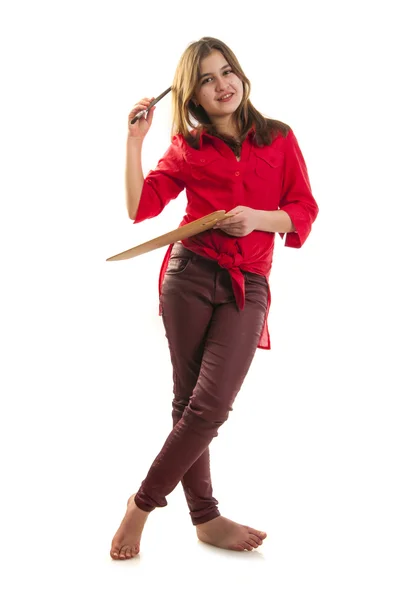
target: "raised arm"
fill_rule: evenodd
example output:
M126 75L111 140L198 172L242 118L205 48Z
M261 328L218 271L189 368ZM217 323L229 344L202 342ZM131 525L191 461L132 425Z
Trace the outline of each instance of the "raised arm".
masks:
M151 108L148 112L146 118L141 118L132 125L131 120L141 111L146 109L152 100L151 98L144 98L137 103L129 114L125 177L126 187L126 202L129 218L138 223L146 219L157 216L172 198L176 197L183 190L185 186L181 178L182 172L181 150L179 137L175 136L172 143L164 155L159 161L157 167L144 178L141 158L143 141L151 126L155 107Z
M161 213L170 200L176 198L185 187L183 171L183 163L181 155L180 139L176 135L163 157L159 161L155 169L151 170L144 179L139 200L138 208L134 214L130 218L134 219L134 223L138 223L151 218L155 217Z
M126 196L126 203L128 214L130 219L134 219L137 212L144 182L141 157L143 141L151 126L155 107L149 110L146 116L141 118L132 125L131 120L141 111L146 109L152 100L151 98L143 98L134 106L128 117L128 132L126 154L126 167L125 174Z

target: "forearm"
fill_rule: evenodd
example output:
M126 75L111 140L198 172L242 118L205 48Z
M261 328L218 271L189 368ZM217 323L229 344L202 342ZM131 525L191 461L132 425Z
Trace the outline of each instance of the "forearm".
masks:
M285 211L281 210L268 211L258 210L256 230L271 232L286 233L295 231L292 221L289 215Z
M134 220L137 212L141 196L144 180L141 157L143 139L135 138L129 136L127 139L126 158L125 184L126 186L126 204L129 218Z

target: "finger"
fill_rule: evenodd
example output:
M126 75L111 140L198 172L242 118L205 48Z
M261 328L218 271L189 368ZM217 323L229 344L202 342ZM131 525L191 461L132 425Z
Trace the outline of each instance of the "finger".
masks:
M146 119L149 126L151 126L155 109L156 109L156 106L154 106L148 111Z
M130 113L138 112L142 110L147 110L150 104L153 99L146 98L148 99L143 99L136 103L132 109Z
M130 114L139 112L139 111L148 109L149 103L139 103L135 105L130 112Z
M242 213L244 208L236 207L230 211L224 216L229 217L235 216Z
M241 223L242 219L242 217L236 216L230 216L232 217L228 217L228 219L225 219L225 221L228 226L232 225L233 226L239 223Z
M231 219L234 217L230 216L232 217L223 217L222 220L217 222L216 224L225 226L229 226L231 223Z
M153 102L155 101L155 97L154 97L152 98L151 99L151 100L149 104L149 108L152 108L153 105L157 103Z
M234 229L230 228L223 231L229 235L235 237L241 237L244 235L243 232L239 229Z
M229 223L225 225L223 223L218 226L222 229L229 232L232 231L238 231L242 229L242 227L238 224L229 224Z
M142 116L146 113L143 111L137 111L139 112L134 112L130 113L128 120L128 122L132 124L132 120L135 119L135 124L140 118L141 120Z
M142 102L142 106L143 105L145 110L148 111L151 107L152 109L152 101L155 99L153 98L151 99L149 99L144 102Z

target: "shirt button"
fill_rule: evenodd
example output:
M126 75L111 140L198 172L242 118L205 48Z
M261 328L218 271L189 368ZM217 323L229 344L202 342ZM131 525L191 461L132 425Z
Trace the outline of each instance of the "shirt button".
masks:
M240 174L239 170L238 172L237 170L235 173L235 176L239 176Z
M202 163L205 163L206 162L205 159L200 159L201 164Z

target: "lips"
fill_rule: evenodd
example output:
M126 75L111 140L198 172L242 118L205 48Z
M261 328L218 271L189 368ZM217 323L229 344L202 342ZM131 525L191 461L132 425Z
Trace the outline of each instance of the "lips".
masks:
M227 93L229 94L225 94L218 99L219 102L227 102L232 99L233 95L233 93Z

